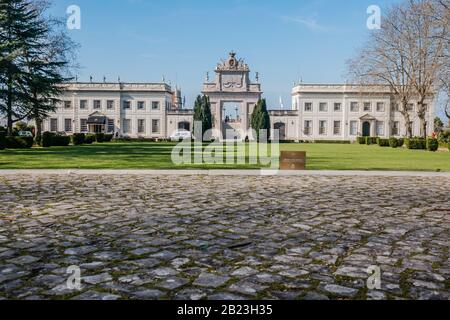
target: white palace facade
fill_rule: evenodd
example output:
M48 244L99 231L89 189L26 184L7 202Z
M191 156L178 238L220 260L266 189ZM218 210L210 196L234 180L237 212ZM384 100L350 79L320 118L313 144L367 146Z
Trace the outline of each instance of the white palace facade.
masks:
M178 130L191 130L193 126L193 110L183 108L180 90L165 83L93 83L76 83L64 84L65 89L57 109L44 123L43 131L74 133L95 133L100 132L113 134L117 137L167 139ZM292 110L269 110L272 129L279 129L281 140L303 141L334 140L355 141L358 136L400 137L406 135L404 117L399 111L388 88L382 87L368 87L339 84L301 84L294 85L292 92ZM250 118L257 101L263 96L258 74L255 81L251 80L249 66L242 60L236 59L235 54L231 52L229 58L220 62L215 69L215 77L211 81L207 75L202 92L210 98L216 132L221 132L225 138L243 139L250 129ZM414 135L421 135L421 125L416 113L417 103L412 101L409 107ZM434 106L431 100L427 102L427 120L430 125L434 123ZM233 103L233 116L226 113L228 105ZM428 125L428 134L432 134L433 126Z

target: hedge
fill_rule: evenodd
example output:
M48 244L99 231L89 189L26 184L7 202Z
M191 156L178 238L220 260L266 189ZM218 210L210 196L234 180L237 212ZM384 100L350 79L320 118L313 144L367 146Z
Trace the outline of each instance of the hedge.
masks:
M351 144L351 141L343 140L315 140L314 143L319 144Z
M4 150L6 147L6 132L2 131L0 131L0 150Z
M72 141L73 145L81 145L85 143L85 134L83 133L74 133L72 137Z
M429 151L436 152L439 148L439 143L437 139L427 139L427 150Z
M400 137L397 141L397 145L399 148L403 147L405 143L405 139L401 138Z
M67 146L69 145L71 141L70 136L64 136L56 135L51 138L51 145L54 146Z
M410 139L406 139L405 142L407 148L411 150L426 150L427 148L427 143L426 139L422 138L414 138Z
M111 142L114 136L112 135L114 134L105 134L104 137L104 142Z
M49 132L44 132L42 135L41 142L41 146L45 148L51 147L52 145L52 139L54 135L55 137L55 133Z
M398 139L396 138L390 138L389 141L389 146L392 148L397 148L398 146Z
M86 134L85 137L85 144L91 144L95 142L96 140L96 136L93 134Z
M365 144L366 144L366 137L358 137L357 140L358 143L362 145Z
M391 140L387 139L378 138L377 140L377 144L381 147L389 147L390 145L390 141Z
M103 143L105 139L105 134L103 133L96 133L95 136L95 141L98 143Z
M34 138L32 137L26 137L10 136L6 136L5 139L5 147L9 149L27 149L32 148L32 147L34 143Z
M366 137L366 144L369 145L373 145L377 144L377 139L379 138L375 137Z

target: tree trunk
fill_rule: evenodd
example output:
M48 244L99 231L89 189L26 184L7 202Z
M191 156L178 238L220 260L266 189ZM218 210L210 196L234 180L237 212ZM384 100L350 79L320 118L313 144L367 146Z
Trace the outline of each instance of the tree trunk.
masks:
M13 114L12 106L13 102L12 93L12 82L11 77L9 77L7 87L8 85L7 94L7 134L8 136L12 136L13 134L13 125L12 112Z

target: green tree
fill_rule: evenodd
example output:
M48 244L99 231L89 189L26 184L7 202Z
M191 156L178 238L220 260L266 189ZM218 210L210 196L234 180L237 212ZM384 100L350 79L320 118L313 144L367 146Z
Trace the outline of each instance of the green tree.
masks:
M444 125L444 124L440 118L438 117L436 117L434 121L434 130L439 133L443 131Z
M32 0L1 0L0 5L0 112L6 113L8 134L12 134L13 124L26 119L34 119L39 124L37 130L41 127L39 121L48 116L48 113L54 111L55 105L55 97L62 93L61 83L70 78L62 76L67 69L69 62L67 53L72 51L73 47L69 43L63 32L57 30L57 21L44 15L45 11L48 7L46 1Z
M210 101L208 97L204 95L203 96L199 95L195 101L194 110L194 133L197 140L201 141L205 138L205 134L208 130L212 129L212 119L211 106ZM202 130L196 130L197 123L202 123ZM201 132L201 136L199 136L200 134Z
M267 109L266 100L264 99L260 99L255 107L251 117L251 125L252 129L256 131L257 139L259 142L260 140L260 130L267 130L268 137L266 138L270 139L270 130L271 126L270 121L270 117L269 113Z

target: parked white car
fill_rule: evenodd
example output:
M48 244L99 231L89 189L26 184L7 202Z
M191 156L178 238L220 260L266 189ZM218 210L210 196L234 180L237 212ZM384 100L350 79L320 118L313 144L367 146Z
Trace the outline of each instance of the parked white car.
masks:
M173 141L180 141L189 139L193 139L193 136L191 132L186 130L180 130L175 132L170 136L170 140Z
M18 136L23 137L33 137L33 136L32 132L28 131L19 131L18 134Z

